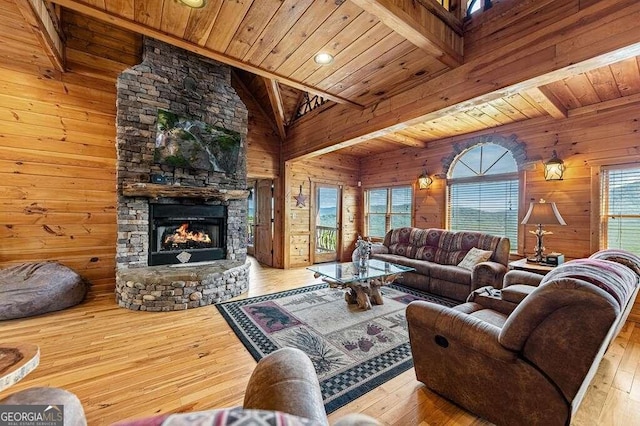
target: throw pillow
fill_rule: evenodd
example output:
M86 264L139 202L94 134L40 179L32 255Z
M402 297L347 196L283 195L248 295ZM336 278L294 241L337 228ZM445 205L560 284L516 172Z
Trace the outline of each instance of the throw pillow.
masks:
M483 250L473 247L469 251L458 265L460 267L466 269L471 270L479 263L489 260L493 253L492 251Z

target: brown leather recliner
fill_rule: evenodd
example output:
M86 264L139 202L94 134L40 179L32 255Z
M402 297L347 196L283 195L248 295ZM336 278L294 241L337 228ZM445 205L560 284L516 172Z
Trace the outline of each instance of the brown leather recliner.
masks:
M474 413L500 425L567 425L580 403L606 349L624 322L638 291L639 275L626 266L606 260L580 259L560 266L541 279L540 285L522 300L511 314L505 314L472 301L452 308L422 301L412 302L407 309L407 318L417 378L432 390Z

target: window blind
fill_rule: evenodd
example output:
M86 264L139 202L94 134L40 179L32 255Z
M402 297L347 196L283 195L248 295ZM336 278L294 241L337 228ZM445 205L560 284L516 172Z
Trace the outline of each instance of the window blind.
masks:
M412 191L410 187L395 187L391 189L391 202L390 229L402 227L411 227L411 221L412 197Z
M452 230L464 230L479 231L496 235L502 235L509 238L513 249L517 248L519 195L517 178L506 180L478 181L460 183L450 182L449 189L448 228Z
M390 229L399 227L412 226L412 205L413 195L411 186L403 186L401 187L396 187L372 189L365 191L366 205L366 235L370 237L375 237L382 238Z
M383 189L372 189L367 191L367 235L371 237L384 237L386 230L386 218L388 201L387 197L388 193L387 187Z
M640 209L638 202L640 195L640 167L618 167L612 166L603 168L601 174L601 199L600 248L620 248L640 255Z

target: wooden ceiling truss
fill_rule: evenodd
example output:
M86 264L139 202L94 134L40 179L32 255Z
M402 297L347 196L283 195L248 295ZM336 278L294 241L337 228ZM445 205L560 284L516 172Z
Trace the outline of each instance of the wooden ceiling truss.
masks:
M64 43L59 32L59 26L56 21L57 17L52 18L49 8L43 0L22 0L16 2L18 8L51 61L53 67L57 70L63 72L65 68Z

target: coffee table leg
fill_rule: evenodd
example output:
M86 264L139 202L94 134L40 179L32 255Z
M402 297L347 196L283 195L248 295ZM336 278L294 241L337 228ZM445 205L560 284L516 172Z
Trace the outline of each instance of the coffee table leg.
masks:
M380 291L380 285L378 285L373 283L371 284L370 285L370 299L372 304L375 305L383 305L383 300L382 295Z
M350 304L357 304L358 308L365 310L369 310L372 306L370 301L369 296L363 287L359 285L349 286L349 290L345 294L345 300Z
M345 301L349 304L356 304L357 302L357 298L355 290L354 290L350 287L348 287L344 295Z

